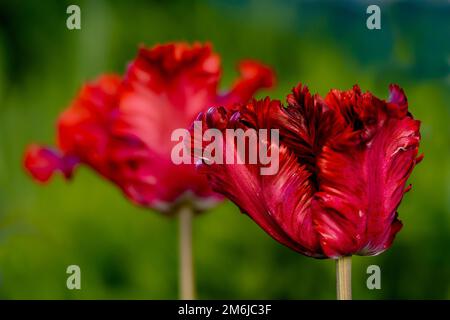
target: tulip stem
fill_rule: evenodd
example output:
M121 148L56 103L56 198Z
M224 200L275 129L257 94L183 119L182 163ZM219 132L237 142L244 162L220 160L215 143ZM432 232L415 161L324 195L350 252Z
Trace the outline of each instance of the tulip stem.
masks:
M195 291L194 286L194 273L193 269L192 246L192 226L193 212L191 208L187 206L182 206L179 210L179 281L180 299L185 300L193 300Z
M346 257L341 257L336 260L336 265L337 287L337 300L352 300L351 277L351 256L344 256Z

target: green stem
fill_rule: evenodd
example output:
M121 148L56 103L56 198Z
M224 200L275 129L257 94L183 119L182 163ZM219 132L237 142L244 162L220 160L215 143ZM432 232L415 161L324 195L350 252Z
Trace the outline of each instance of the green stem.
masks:
M180 265L179 268L180 299L185 300L191 300L195 299L194 271L193 270L192 243L192 227L193 211L188 206L182 206L179 210L179 260Z
M336 259L336 264L337 288L337 300L352 300L351 277L351 256L347 256Z

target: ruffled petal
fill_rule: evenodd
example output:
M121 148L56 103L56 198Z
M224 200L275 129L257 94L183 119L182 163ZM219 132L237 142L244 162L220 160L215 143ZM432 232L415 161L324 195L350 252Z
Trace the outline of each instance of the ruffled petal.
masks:
M203 158L199 165L200 171L208 176L210 183L214 190L226 196L238 206L242 212L247 214L272 237L281 243L303 254L319 258L324 257L320 245L319 240L313 228L313 217L315 213L310 207L313 194L313 188L310 182L310 173L297 162L296 156L284 146L279 146L266 140L265 146L258 146L269 149L271 153L279 153L279 171L273 175L261 175L260 169L265 166L259 162L255 164L237 164L237 159L240 155L233 140L226 139L226 133L222 141L223 148L222 152L225 156L227 148L235 150L235 157L232 164L217 164ZM203 124L223 131L227 128L240 128L245 130L270 128L272 119L271 114L280 112L282 106L280 102L267 99L259 101L253 101L235 110L227 113L219 108L211 108L203 118ZM246 158L251 152L258 152L256 145L248 145Z
M235 82L231 90L223 96L219 97L215 104L216 105L231 105L235 103L244 103L253 97L253 96L259 89L266 88L271 88L275 83L275 75L272 69L256 61L250 60L244 60L239 63L238 70L241 76Z
M111 177L112 174L107 165L111 140L110 133L110 127L115 115L117 103L117 96L121 80L119 76L113 75L103 75L96 80L83 86L77 96L69 107L60 116L58 122L58 144L63 154L77 157L82 162L91 166L106 177Z
M299 162L305 165L312 174L316 174L316 160L321 152L323 145L345 130L345 125L342 117L328 107L320 96L316 95L311 95L307 86L303 86L300 82L287 97L287 106L282 110L284 114L275 116L275 126L279 128L282 141L297 155Z
M352 96L353 102L349 103L346 97L351 96L348 92L343 94L335 91L330 94L337 102L336 108L340 110L347 122L358 135L358 139L351 139L347 135L339 138L351 140L341 143L330 143L325 146L318 160L320 191L316 193L317 205L323 209L315 218L316 227L321 239L322 247L327 256L336 257L354 254L367 255L378 254L389 248L395 235L402 227L397 218L397 209L404 194L406 181L417 161L417 155L420 136L419 131L420 123L408 116L399 119L398 114L394 117L390 116L389 105L367 94L360 95L356 93ZM344 97L343 101L337 101L340 97Z
M108 129L111 120L114 101L120 81L120 77L113 75L104 75L94 82L85 85L74 100L69 108L64 111L59 118L58 125L58 142L60 150L34 145L30 145L25 152L24 165L27 171L38 181L47 182L56 170L62 172L66 178L70 178L76 164L82 162L90 165L107 177L108 171L105 165L106 161L108 144L109 144Z
M210 45L195 44L191 46L184 43L173 43L165 45L158 45L151 49L141 48L136 59L130 64L121 88L117 117L113 123L112 134L115 138L114 149L110 160L115 169L115 174L125 192L133 201L146 206L153 206L156 202L160 208L175 201L187 193L191 193L200 198L208 199L215 196L208 186L206 178L195 171L194 165L183 164L175 165L171 158L171 150L178 142L170 140L174 129L188 128L197 114L215 101L217 86L220 74L220 59L211 49Z
M148 146L157 146L164 153L171 147L167 143L174 128L187 128L198 114L214 103L220 74L220 58L212 52L210 45L195 44L191 46L184 43L174 43L165 45L158 45L151 49L141 47L137 57L130 65L125 75L121 95L119 110L120 123L116 124L115 130L128 135L140 136Z
M395 84L391 84L389 87L389 91L388 106L390 112L391 110L391 114L398 115L396 116L400 118L405 117L408 111L408 105L407 98L402 88Z
M216 202L221 198L218 195L212 192L208 184L207 179L196 171L194 165L176 165L166 156L162 156L155 152L150 148L142 144L137 140L132 144L128 141L121 141L118 139L111 150L109 165L115 172L114 178L130 200L139 205L156 208L160 211L170 213L170 210L177 201L189 201L194 202L194 209L200 209L209 203Z
M60 171L68 180L71 176L74 168L78 162L78 159L61 155L58 151L45 147L32 144L26 148L24 158L24 166L35 180L44 183L48 181L56 171Z

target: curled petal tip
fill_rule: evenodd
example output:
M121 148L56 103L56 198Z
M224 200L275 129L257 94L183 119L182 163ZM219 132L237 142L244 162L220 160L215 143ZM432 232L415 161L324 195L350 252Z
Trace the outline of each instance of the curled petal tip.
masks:
M353 85L353 89L352 87L354 93L359 94L361 94L361 90L359 85L357 84Z
M27 171L31 174L34 179L40 182L46 182L50 179L53 174L59 167L60 158L56 151L43 147L36 145L31 145L25 150L24 162L24 166Z
M241 74L243 79L247 79L259 82L259 87L265 88L269 88L275 85L276 80L275 73L271 68L259 62L252 60L243 60L238 64L238 69Z
M423 152L422 154L421 154L416 158L415 163L418 164L423 160L424 156Z
M389 87L389 96L388 100L389 106L393 105L395 109L394 110L401 116L407 115L406 114L408 110L408 105L407 98L402 88L396 84L390 84Z
M244 103L251 99L258 90L262 88L271 88L275 82L275 75L272 69L258 62L251 60L244 60L239 63L238 69L240 76L235 82L231 91L219 98L219 104L228 105L232 105L236 103Z
M300 82L293 88L292 89L292 94L288 95L286 100L289 105L302 105L307 102L305 101L307 100L309 101L311 97L308 86L303 84Z
M390 84L389 87L389 93L390 91L389 98L389 102L396 103L406 103L407 101L406 95L405 95L403 90L399 85L395 84Z
M49 181L55 171L61 171L68 180L71 176L74 168L78 161L74 158L60 155L59 152L53 149L32 144L26 149L24 157L24 167L36 181L44 183Z
M216 128L220 130L224 129L226 127L227 123L227 113L224 107L213 107L209 108L206 114L206 122L209 128Z
M159 44L151 48L140 46L137 59L141 59L149 64L162 71L170 73L188 67L199 67L203 71L207 73L218 73L220 69L220 59L217 55L212 53L212 46L208 43L204 44L197 42L191 45L184 42L171 42L173 43Z

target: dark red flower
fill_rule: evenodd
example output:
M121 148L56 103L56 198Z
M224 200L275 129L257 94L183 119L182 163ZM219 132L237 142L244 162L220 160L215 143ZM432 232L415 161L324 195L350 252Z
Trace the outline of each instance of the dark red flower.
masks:
M206 178L197 173L193 165L175 165L171 160L171 134L174 129L188 127L198 113L210 106L220 103L227 106L237 102L244 103L259 89L273 86L274 75L271 69L254 61L243 61L239 67L240 77L228 93L218 95L218 85L221 74L220 57L212 51L210 45L177 43L163 44L150 49L141 47L135 60L131 62L123 78L115 75L104 75L95 81L84 86L67 110L63 112L58 121L57 150L33 145L26 150L24 165L36 180L43 182L48 181L54 171L61 171L67 178L71 177L74 167L79 163L86 164L120 187L131 200L139 204L168 211L172 204L181 198L188 197L199 206L208 204L208 200L217 201L217 195L210 190Z
M362 93L357 85L350 91L332 90L324 99L317 95L311 95L306 86L298 85L288 97L286 107L279 101L266 99L236 106L230 109L221 107L213 108L199 117L204 127L223 130L239 128L250 129L278 129L280 142L278 146L267 140L264 147L279 154L279 172L274 175L260 175L261 164L206 164L204 160L199 166L200 170L207 175L214 190L228 197L246 213L273 238L294 250L306 255L318 258L334 258L351 255L377 255L390 247L396 234L403 227L397 216L397 210L404 194L411 187L405 187L406 182L414 167L422 158L417 157L420 137L420 122L414 119L408 111L407 100L402 89L395 85L390 85L390 96L387 101L381 100L369 93ZM235 144L224 137L224 148ZM255 150L247 144L247 154Z

